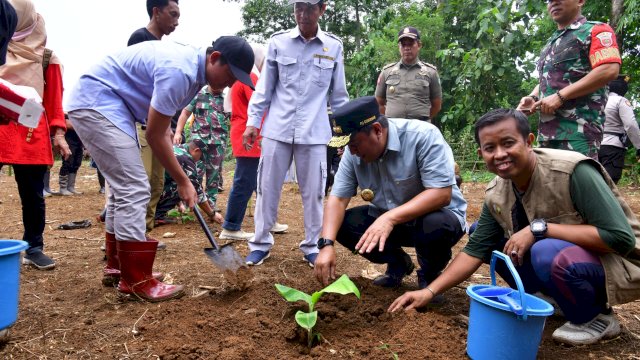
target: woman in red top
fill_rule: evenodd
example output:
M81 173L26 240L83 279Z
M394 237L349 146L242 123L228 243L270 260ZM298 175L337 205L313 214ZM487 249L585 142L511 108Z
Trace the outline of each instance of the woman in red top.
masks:
M231 123L230 136L233 154L236 159L236 166L232 188L228 199L223 230L220 235L220 239L245 240L250 238L255 234L242 231L241 226L245 215L248 202L257 187L257 172L261 150L258 144L249 150L245 149L242 143L242 136L246 128L248 103L254 91L249 87L237 81L233 86L228 96L231 101ZM257 45L252 45L255 58L255 65L250 77L256 85L264 60L264 48ZM283 232L287 230L288 225L275 223L273 232ZM260 136L255 143L259 144Z
M41 15L37 13L30 0L10 0L18 16L18 24L8 47L6 64L0 67L0 78L17 85L34 87L43 100L44 112L36 129L31 129L13 122L0 126L0 168L5 164L12 164L22 204L24 231L23 239L30 244L23 259L24 263L33 265L39 269L53 269L56 263L43 252L43 234L45 223L45 204L43 196L44 176L48 166L53 165L53 155L51 149L51 134L54 134L54 146L64 157L68 157L70 152L64 137L66 128L62 104L62 69L57 57L52 54L47 70L43 72L43 59L46 41L45 23Z

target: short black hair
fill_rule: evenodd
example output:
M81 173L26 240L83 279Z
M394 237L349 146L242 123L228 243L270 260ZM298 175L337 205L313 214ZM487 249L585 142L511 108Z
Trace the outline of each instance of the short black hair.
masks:
M527 139L531 131L528 119L521 111L513 109L508 109L500 108L489 111L478 119L475 124L475 141L480 147L479 131L483 128L500 122L509 119L514 119L518 130L523 138L523 139Z
M370 134L372 130L375 123L379 123L382 127L382 128L387 129L389 125L388 119L387 117L383 115L379 115L376 120L359 129L356 132L352 133L351 137L353 140L353 138L356 134L361 133Z
M622 79L617 79L612 81L608 84L610 92L614 92L619 95L624 97L628 90L628 83Z
M162 9L163 8L167 6L168 6L170 1L174 1L177 4L179 4L179 0L147 0L146 5L148 14L150 19L152 18L153 12L153 8L157 7Z
M219 60L220 61L220 65L226 65L227 63L227 61L224 55L224 54L221 53ZM208 58L214 51L213 45L209 47L207 47L206 52L206 57ZM215 41L211 43L213 44L212 45L216 42Z

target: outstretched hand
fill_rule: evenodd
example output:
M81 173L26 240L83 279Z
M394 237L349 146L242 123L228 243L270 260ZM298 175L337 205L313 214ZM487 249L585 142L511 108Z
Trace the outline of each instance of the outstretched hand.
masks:
M406 311L423 307L427 305L432 299L433 295L430 291L426 289L421 289L423 290L412 291L404 293L404 294L396 299L389 307L387 312L395 312L402 309Z

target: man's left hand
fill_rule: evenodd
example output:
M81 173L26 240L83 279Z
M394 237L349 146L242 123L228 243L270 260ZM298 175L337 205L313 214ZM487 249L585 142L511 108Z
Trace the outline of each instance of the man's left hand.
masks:
M54 149L54 153L55 152L61 153L60 154L64 160L68 159L69 157L72 153L68 145L64 136L65 135L59 136L61 135L55 135L53 145Z
M511 236L504 246L503 252L511 258L515 262L520 266L524 265L523 264L524 255L527 253L535 242L535 239L529 227L527 226Z
M379 251L382 252L386 241L393 229L394 224L386 218L383 213L373 224L372 223L360 239L355 248L360 254L369 253L377 246Z

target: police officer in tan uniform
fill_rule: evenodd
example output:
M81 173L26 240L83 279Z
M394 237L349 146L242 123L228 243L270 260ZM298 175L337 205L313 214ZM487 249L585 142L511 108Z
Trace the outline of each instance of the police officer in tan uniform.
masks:
M399 62L386 65L383 69L378 79L375 96L380 108L380 112L388 117L397 118L416 119L430 121L437 115L441 108L442 100L442 94L439 77L435 66L419 60L418 56L421 46L419 31L415 27L407 26L400 31L398 37L398 44L401 58Z

